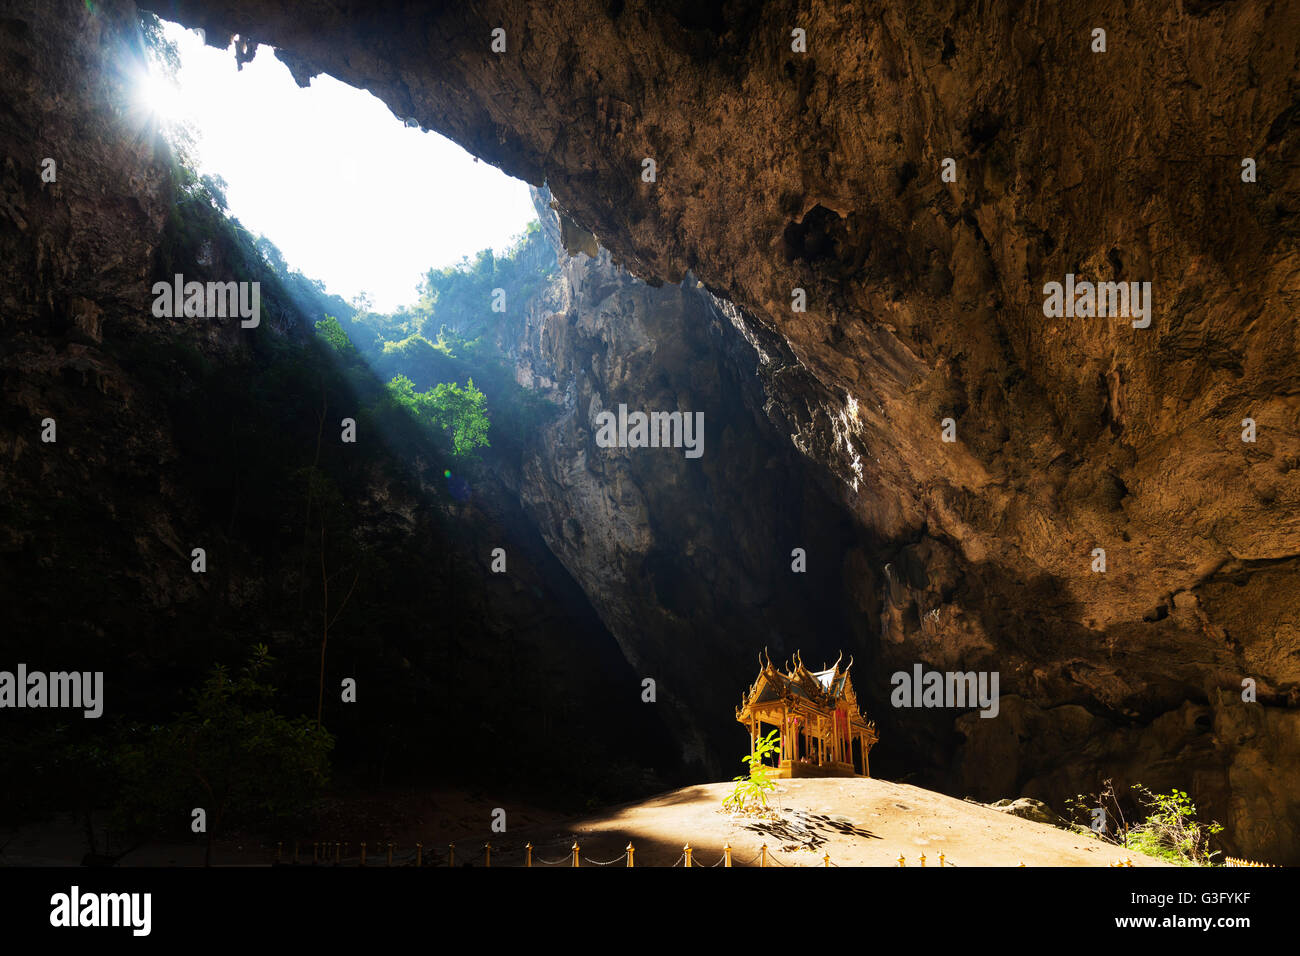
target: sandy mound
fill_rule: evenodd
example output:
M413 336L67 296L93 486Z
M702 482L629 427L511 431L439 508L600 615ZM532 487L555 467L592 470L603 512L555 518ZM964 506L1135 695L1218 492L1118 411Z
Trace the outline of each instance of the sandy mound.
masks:
M721 858L725 843L732 847L734 866L752 862L766 843L772 865L820 866L826 854L838 866L896 866L901 855L912 868L924 853L927 867L938 866L941 852L950 866L1107 866L1118 859L1131 859L1133 866L1166 866L1163 861L1114 847L1099 840L919 788L875 779L782 779L771 804L779 812L776 822L719 812L732 783L696 785L633 804L617 807L569 824L566 829L512 835L509 842L531 840L539 857L561 859L576 837L582 858L603 861L617 857L630 840L636 848L636 865L669 866L681 857L683 844L690 842L696 864L711 865Z

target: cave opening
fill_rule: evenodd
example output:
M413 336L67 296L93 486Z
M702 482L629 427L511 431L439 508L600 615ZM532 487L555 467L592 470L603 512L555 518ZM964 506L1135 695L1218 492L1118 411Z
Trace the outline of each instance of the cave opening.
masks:
M445 675L480 668L500 653L508 656L506 699L539 673L581 670L591 687L565 703L544 687L526 693L547 743L510 739L489 722L475 735L458 738L450 753L485 780L526 746L540 760L577 736L587 745L629 750L584 796L562 795L580 804L639 794L675 782L714 780L744 740L722 702L749 678L747 663L763 631L778 645L811 628L797 643L809 652L840 653L850 626L833 576L785 585L757 554L782 555L792 539L814 548L830 568L842 561L844 515L813 486L812 471L780 434L758 423L744 376L754 374L755 356L724 344L735 332L697 282L659 289L616 268L564 214L543 229L551 209L545 190L534 191L363 92L322 74L301 87L269 46L235 36L224 49L173 22L145 20L152 67L135 88L141 111L165 129L180 168L180 208L199 212L166 230L157 271L168 280L183 262L202 269L209 290L254 253L286 289L262 292L271 326L300 339L287 315L309 314L306 339L323 353L333 371L274 393L259 388L239 411L248 416L265 400L282 407L291 439L311 454L293 481L303 483L302 566L289 562L295 606L310 611L315 600L333 627L358 586L360 601L381 597L375 584L357 583L339 498L373 497L363 476L333 474L341 459L325 439L336 420L345 447L378 430L387 449L415 465L414 488L464 508L485 507L509 528L515 546L488 549L487 574L514 572L520 548L537 573L527 597L556 601L572 644L554 647L556 620L535 623L522 648L412 636L390 640L405 669L426 669L448 712L468 705ZM589 341L564 329L586 327L608 290L638 329L663 343L634 388L669 411L688 402L741 448L767 449L768 457L716 465L712 453L699 473L638 458L630 474L650 505L650 532L659 539L646 553L647 593L614 600L583 573L583 563L605 538L599 513L542 514L516 492L544 430L555 440L556 407L574 401L537 361L583 362L600 379L610 371L581 357L594 348L607 363L618 341ZM606 624L621 602L642 603L637 641L721 642L729 667L672 729L657 710L627 707L641 681ZM230 513L229 534L253 517L229 492L251 484L239 460L217 464L203 443L214 429L241 430L215 409L199 414L178 402L189 483L207 510ZM781 516L769 530L747 532L743 559L728 558L731 514L674 523L682 501L696 499L706 512L720 501ZM557 248L583 265L574 290L593 302L532 327L531 305L558 274ZM343 769L348 780L409 780L420 776L404 767L422 733L417 728ZM834 257L844 229L838 216L817 206L793 239L810 260ZM358 749L373 725L340 726L321 688L298 676L285 688L337 728L341 753ZM395 406L440 432L445 459L422 465L418 432L387 414ZM339 653L355 655L346 615L321 647L320 673L333 675ZM703 753L683 755L680 749L693 732L704 735ZM446 582L463 601L477 590L453 574ZM415 584L405 573L383 589L385 598ZM804 515L780 504L790 494L810 500ZM666 672L670 680L697 658L684 653ZM759 466L778 479L769 485L752 480ZM322 581L312 584L306 572L319 561ZM403 706L393 701L389 720L401 720ZM295 651L295 664L311 657L307 645ZM178 304L166 318L191 318ZM610 379L597 388L628 388Z
M145 99L174 129L171 140L199 166L195 190L260 232L258 251L281 271L300 264L328 308L315 329L331 360L355 381L358 356L372 377L389 386L390 398L449 434L453 459L440 469L442 490L458 504L470 504L494 482L518 486L517 464L528 452L530 437L555 415L534 393L548 387L514 331L518 303L556 272L555 254L535 225L506 250L481 245L514 236L514 224L546 214L526 187L408 118L403 122L375 97L322 74L301 88L270 46L235 36L223 51L176 23L159 22L159 38L173 47L175 83L168 81L165 52L142 88ZM753 427L756 409L737 396L753 389L732 356L717 356L713 375L733 391L700 380L700 368L667 368L661 364L690 361L688 350L661 348L640 389L670 407L692 394L704 400L710 425L762 447L783 444L780 469L761 465L780 480L764 488L739 464L718 472L669 477L657 463L640 476L656 541L641 563L651 606L643 617L661 627L732 642L726 682L742 687L758 637L739 638L759 617L775 645L834 655L861 641L863 626L838 592L836 576L795 577L793 588L776 579L791 539L814 546L829 569L841 564L850 549L863 543L859 532L844 533L846 516L822 489L807 461L791 455L786 436ZM694 541L705 522L690 518L686 535L674 529L675 498L687 494L708 501L736 482L753 489L733 499L781 516L764 536L749 532L742 548L779 557L776 562L728 558L722 541ZM578 582L569 594L587 615L595 584L573 567L601 538L598 515L556 514L562 546L535 532L536 517L511 505L500 510L538 550L563 554ZM822 265L864 253L848 247L845 219L820 204L786 230L787 256ZM720 703L727 689L719 685L713 699L686 719L708 738L703 759L687 757L685 772L693 779L717 777L725 754L743 742ZM715 352L720 331L733 336L706 293L694 292L683 316L680 301L661 305L692 326L683 343L707 354ZM469 205L447 229L447 218L420 210L447 198L405 199L396 213L386 204L422 180L442 178L451 186L452 199ZM536 330L545 352L581 359L591 346L556 323L544 322ZM559 246L585 262L600 254L592 236L574 240L575 224L559 215ZM395 257L377 239L393 239L411 265L401 280L360 270ZM460 263L431 269L424 246L445 232L463 243L442 258ZM603 670L626 680L627 662L610 640ZM405 304L399 286L426 269L419 302ZM233 257L205 242L193 259L222 266ZM646 328L666 342L682 333L660 318ZM408 434L386 426L385 440L394 447L411 448ZM489 476L454 459L481 451ZM778 503L791 496L810 500L806 515ZM309 422L336 404L331 395L308 409ZM525 196L529 209L515 218L510 193ZM357 418L351 427L364 434L375 422ZM587 320L571 309L568 324L582 328ZM362 211L343 202L358 195L367 199ZM215 509L225 492L214 487L208 493ZM508 373L488 358L514 361ZM446 384L462 391L436 398ZM635 280L615 269L618 282Z
M485 250L505 255L537 218L527 186L411 118L400 119L376 97L322 73L300 87L273 47L234 37L223 50L202 32L142 12L148 68L135 78L132 107L162 128L178 164L189 169L213 200L254 234L263 248L358 307L389 313L411 305L418 295L417 286L427 271L467 263Z
M663 789L682 768L659 713L640 704L641 683L589 599L515 493L527 444L557 413L534 381L521 382L506 346L525 334L527 308L558 274L556 245L541 223L550 198L359 90L323 75L300 87L270 46L236 37L227 45L141 11L142 57L112 92L139 144L151 145L164 170L162 230L148 266L154 309L109 311L95 341L150 400L139 400L186 502L160 519L157 502L137 504L140 520L181 524L180 538L219 536L194 549L193 574L208 574L147 626L111 611L113 638L102 648L113 683L135 688L117 699L132 716L161 722L191 706L190 691L215 660L234 672L253 648L265 648L280 710L304 714L332 735L335 789L464 783L499 786L547 806L571 809ZM38 581L31 587L32 620L68 630L84 610L57 602ZM386 688L358 716L332 688ZM260 596L230 604L205 585L254 588ZM82 529L111 549L120 533L95 520ZM468 711L479 715L467 732L448 736L443 729ZM169 647L162 633L183 621L189 638ZM544 768L569 759L580 767L560 780ZM492 688L456 678L467 673L495 674ZM580 544L585 525L570 517L561 523ZM113 586L131 594L129 561ZM122 650L129 630L137 636L130 663ZM71 320L55 331L84 332Z
M1294 564L1286 523L1265 520L1285 503L1292 456L1273 444L1286 417L1278 218L1258 215L1268 196L1293 186L1280 163L1296 111L1264 70L1279 54L1253 46L1248 86L1207 78L1204 95L1230 105L1242 87L1260 102L1212 129L1151 71L1133 102L1081 90L1057 25L986 65L966 17L940 12L913 38L892 21L862 29L793 28L778 6L743 15L735 4L483 5L317 4L310 19L285 5L229 0L159 4L183 23L236 39L222 51L226 122L201 139L238 166L171 167L148 130L200 101L151 79L136 90L143 136L124 136L114 100L139 31L131 0L19 0L0 29L7 78L0 384L6 394L1 576L16 598L2 650L67 654L104 671L122 716L157 729L189 709L211 663L272 675L291 712L333 735L344 782L389 781L463 770L488 787L508 777L569 786L568 806L606 803L672 764L697 781L723 781L745 747L729 697L751 677L751 651L858 651L861 696L886 733L874 768L948 790L1060 799L1137 756L1152 763L1160 789L1189 785L1230 811L1246 847L1295 849L1285 818L1284 776L1242 744L1239 713L1286 721L1293 675L1278 663L1292 636L1257 584ZM1163 332L1120 339L1012 314L1043 277L1108 271L1162 276ZM1007 701L997 717L887 711L881 678L914 662L1004 675ZM567 211L511 182L537 232L472 238L501 220L459 175L407 160L389 138L437 142L421 122L465 146L464 171L551 182ZM703 413L710 436L701 461L591 445L590 414L621 406L650 417ZM346 84L384 120L372 136L347 110L232 91L274 62L279 49L299 98ZM1191 349L1206 324L1240 331L1242 354L1273 356L1243 379ZM920 83L917 65L937 57L965 81L985 67L1021 77L970 103L968 82ZM1230 301L1246 261L1217 236L1258 252L1258 308ZM1111 108L1161 135L1094 143ZM0 745L0 773L33 808L43 796ZM449 185L466 212L418 206L423 179ZM1111 60L1098 82L1145 76L1142 47ZM1019 99L1081 116L1065 137ZM939 414L960 422L959 441L935 436ZM330 693L341 680L359 685L361 707ZM647 277L626 282L599 245ZM1250 667L1250 695L1238 712L1237 671ZM657 184L636 177L647 153L659 163ZM148 308L152 280L166 281L163 309ZM1203 157L1207 129L1232 148ZM1243 457L1232 420L1251 414ZM1110 546L1109 577L1085 558ZM1227 78L1243 43L1222 42ZM1174 190L1166 164L1190 152ZM1142 235L1167 219L1168 246ZM441 237L465 242L442 256L429 245ZM1076 206L1092 195L1115 216Z

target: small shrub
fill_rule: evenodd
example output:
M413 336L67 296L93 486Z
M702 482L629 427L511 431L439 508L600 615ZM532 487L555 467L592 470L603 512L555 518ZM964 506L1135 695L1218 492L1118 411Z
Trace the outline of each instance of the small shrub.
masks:
M1092 823L1097 807L1106 811L1104 828L1075 824L1077 830L1091 832L1104 841L1183 866L1212 866L1219 851L1209 850L1210 838L1224 829L1218 822L1203 824L1196 820L1196 808L1185 791L1174 789L1166 794L1156 793L1140 784L1132 785L1138 804L1146 813L1145 819L1130 826L1126 820L1111 781L1107 779L1102 793L1090 798L1082 794L1067 802L1073 814Z
M734 778L736 785L733 791L723 803L724 808L744 811L767 807L767 794L775 790L777 786L772 778L773 769L763 763L763 758L779 749L778 730L773 730L755 745L754 753L740 758L748 767L749 773Z

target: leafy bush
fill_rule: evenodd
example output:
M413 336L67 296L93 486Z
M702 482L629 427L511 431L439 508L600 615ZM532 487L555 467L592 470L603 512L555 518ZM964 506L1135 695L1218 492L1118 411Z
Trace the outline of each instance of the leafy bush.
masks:
M1138 783L1132 786L1140 808L1146 812L1145 820L1128 826L1111 781L1107 779L1102 793L1090 798L1082 794L1068 802L1072 811L1090 822L1091 826L1075 825L1076 830L1092 832L1101 839L1118 846L1167 860L1180 866L1211 866L1219 851L1209 850L1209 839L1224 829L1218 822L1203 824L1196 820L1196 808L1185 791L1174 789L1166 794L1156 793ZM1118 821L1118 826L1111 826L1110 817ZM1106 811L1100 815L1095 812L1099 809Z

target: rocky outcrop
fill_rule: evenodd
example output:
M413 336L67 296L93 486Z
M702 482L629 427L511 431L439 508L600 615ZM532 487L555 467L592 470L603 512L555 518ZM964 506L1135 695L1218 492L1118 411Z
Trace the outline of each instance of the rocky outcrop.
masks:
M0 777L13 782L0 797L0 819L64 806L77 797L56 770L59 745L88 738L98 755L130 721L158 722L193 705L189 693L218 661L237 668L253 644L265 644L275 658L276 704L292 714L316 713L323 619L330 618L323 722L339 742L335 770L381 784L398 779L534 780L535 791L575 804L642 794L657 785L649 769L676 767L663 725L637 702L638 681L581 592L512 501L456 494L428 442L405 460L390 451L377 427L345 447L335 422L361 413L358 389L379 387L360 369L346 381L318 357L309 342L324 299L304 309L247 246L231 241L232 225L211 205L185 210L175 194L171 154L144 111L133 112L134 78L144 68L137 13L130 3L7 4L0 18L0 77L6 90L0 128L0 550L0 662L104 672L105 718L54 731L57 711L23 711L0 726ZM262 281L263 321L252 330L233 319L154 317L151 282L174 269L192 277ZM345 676L358 681L358 706L349 709L334 690ZM495 546L509 553L510 575L488 572ZM55 160L55 179L42 179L46 156ZM536 779L567 760L570 773Z
M533 191L541 223L560 258L560 274L529 306L523 322L503 325L497 346L513 363L519 383L546 396L558 410L555 418L529 441L513 487L545 541L583 588L638 675L655 680L655 704L666 712L685 761L711 778L730 773L745 736L734 720L732 688L748 686L761 647L781 657L801 648L809 655L831 654L853 626L834 573L861 531L852 528L846 512L817 482L817 470L766 417L756 353L735 330L719 303L693 280L652 288L612 263L608 252L566 254L563 220L550 206L549 193ZM598 414L620 408L703 416L698 458L684 448L605 448L596 442ZM796 548L820 565L817 573L795 572Z

